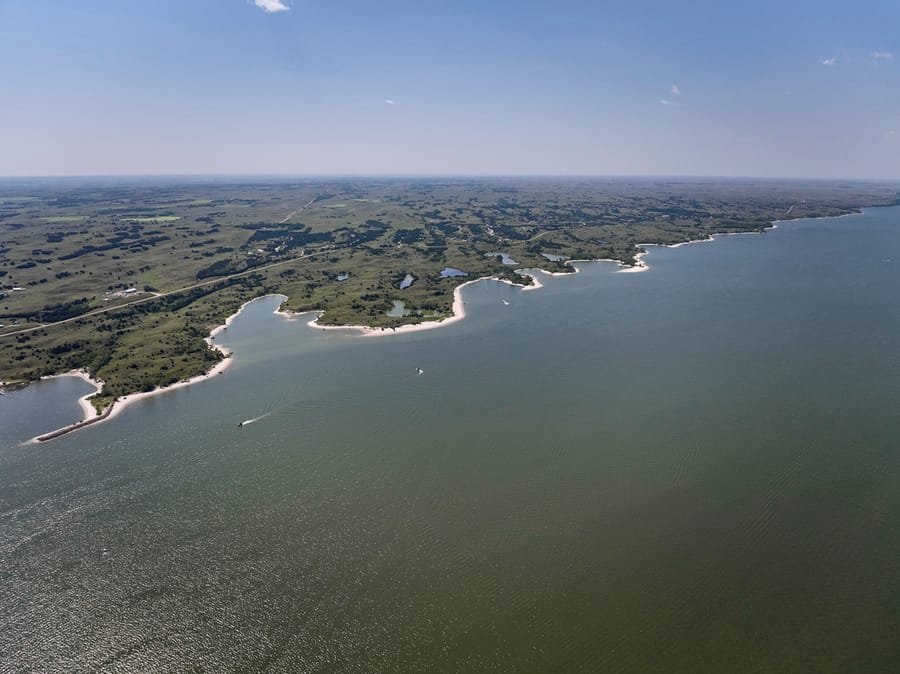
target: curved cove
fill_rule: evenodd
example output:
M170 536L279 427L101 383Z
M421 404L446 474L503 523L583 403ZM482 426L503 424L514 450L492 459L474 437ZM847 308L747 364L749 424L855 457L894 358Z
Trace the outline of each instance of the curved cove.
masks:
M32 387L0 399L0 521L4 592L0 649L26 669L52 672L116 660L122 669L251 669L307 670L704 671L712 667L765 671L816 671L829 663L863 661L890 669L900 622L896 602L899 457L893 440L900 436L900 312L900 209L890 207L847 218L787 223L763 235L724 236L709 244L649 249L647 274L618 274L613 263L578 263L580 274L539 277L544 287L528 292L489 280L465 287L466 320L435 330L367 340L350 331L322 331L276 314L277 296L252 302L217 339L234 351L234 364L220 377L134 404L112 420L45 445L20 447L3 414L8 397L32 392L16 414L33 420L82 394Z

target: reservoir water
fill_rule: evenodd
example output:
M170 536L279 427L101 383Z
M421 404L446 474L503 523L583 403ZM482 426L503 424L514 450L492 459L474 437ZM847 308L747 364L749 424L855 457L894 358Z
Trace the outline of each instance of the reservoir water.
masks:
M86 384L70 377L44 382L0 397L0 672L146 671L401 672L887 672L900 663L900 207L842 218L792 222L761 235L724 236L711 243L650 250L645 273L620 273L612 263L583 264L578 275L543 277L543 289L523 291L489 280L465 288L466 319L439 330L381 337L317 330L273 314L275 297L251 303L219 339L234 350L234 364L222 376L135 404L110 421L38 446L22 441L75 419Z

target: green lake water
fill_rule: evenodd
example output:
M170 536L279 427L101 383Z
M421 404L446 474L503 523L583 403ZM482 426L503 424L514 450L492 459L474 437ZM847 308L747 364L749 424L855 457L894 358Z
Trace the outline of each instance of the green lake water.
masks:
M485 672L888 672L900 670L900 207L843 218L788 223L763 235L724 236L711 243L650 250L647 273L622 273L611 263L583 264L578 275L543 278L544 288L528 292L490 281L465 288L467 319L439 330L375 338L315 329L275 315L276 297L252 302L219 339L235 351L233 367L210 381L143 401L111 421L39 446L21 441L74 420L87 385L71 377L43 382L0 398L0 672Z

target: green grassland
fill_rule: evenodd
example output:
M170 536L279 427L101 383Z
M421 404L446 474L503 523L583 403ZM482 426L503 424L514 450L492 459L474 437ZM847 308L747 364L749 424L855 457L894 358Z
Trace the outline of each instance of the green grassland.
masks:
M287 295L286 309L323 312L321 323L392 327L450 314L454 287L473 278L496 275L524 285L531 281L514 270L531 267L569 272L564 262L551 262L545 254L571 259L611 259L632 264L641 243L676 243L724 232L760 232L774 219L837 215L867 206L897 204L897 185L870 183L606 179L256 180L29 180L0 181L0 381L27 382L44 375L82 367L106 383L98 407L128 392L146 390L204 372L222 356L203 341L209 330L250 298L276 292ZM410 315L397 319L385 315L396 299L404 301ZM445 265L466 271L467 277L440 278ZM485 253L505 252L519 263L514 268ZM401 291L400 282L410 273L417 281Z
M126 218L122 218L122 222L141 223L149 223L153 224L173 222L180 219L180 216L168 215L162 215L158 216L140 217Z

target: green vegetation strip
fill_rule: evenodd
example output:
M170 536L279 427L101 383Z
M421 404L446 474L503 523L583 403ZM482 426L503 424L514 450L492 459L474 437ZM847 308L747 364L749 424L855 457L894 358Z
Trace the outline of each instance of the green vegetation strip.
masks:
M775 219L838 215L866 206L897 204L897 185L869 183L607 180L552 181L459 179L426 181L373 180L173 185L169 186L102 184L62 187L49 181L30 196L0 195L0 381L23 382L80 367L107 384L95 403L101 408L117 396L168 384L207 371L222 355L204 342L208 332L249 299L274 292L288 296L287 309L324 311L322 323L393 327L451 314L454 287L473 278L496 276L523 284L531 281L488 253L504 252L525 267L571 272L564 259L611 259L631 264L642 243L674 244L723 232L759 232ZM466 277L441 278L445 266L464 270ZM396 302L403 302L404 315L387 315ZM412 286L400 288L407 274L417 279Z

